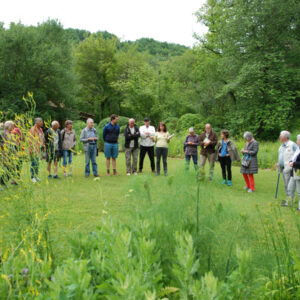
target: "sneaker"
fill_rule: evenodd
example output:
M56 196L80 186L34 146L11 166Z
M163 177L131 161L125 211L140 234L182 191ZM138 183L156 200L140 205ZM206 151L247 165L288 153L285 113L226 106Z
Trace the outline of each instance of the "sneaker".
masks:
M299 208L298 206L297 211L300 212L300 207Z
M99 178L100 176L101 175L97 174L93 176L96 178Z
M89 174L87 174L86 173L85 178L88 178L89 176Z
M232 186L232 184L231 180L228 180L228 184L226 185L231 186Z
M287 207L288 205L287 201L283 200L282 199L281 206L283 207Z
M37 180L35 178L31 178L32 183L37 183Z
M54 175L53 178L55 179L59 179L59 176L58 175Z
M246 191L247 191L250 189L246 186L242 188Z
M133 175L138 175L138 173L136 172L134 172Z
M48 177L49 179L53 178L51 174L49 174Z
M249 189L248 188L248 193L253 193L254 191L255 190Z
M113 172L114 177L115 176L119 176L118 172L115 170Z
M132 174L128 173L127 172L127 176L130 176Z
M160 176L160 173L155 174L158 176Z
M66 178L67 177L67 173L65 171L64 173L64 177Z
M40 178L38 177L35 178L37 182L41 182Z
M226 184L227 183L225 178L222 182L222 184Z
M138 173L142 173L142 170L139 170Z
M166 172L165 171L164 176L168 176L168 173Z

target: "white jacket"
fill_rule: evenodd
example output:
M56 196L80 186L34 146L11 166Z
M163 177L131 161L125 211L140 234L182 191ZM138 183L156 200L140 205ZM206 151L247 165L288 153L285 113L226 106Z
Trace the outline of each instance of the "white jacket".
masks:
M283 158L284 168L280 171L282 171L285 173L286 173L290 172L292 168L291 168L289 164L292 160L294 155L295 150L295 144L294 142L289 140L286 144L285 148L283 145L282 145L279 150L279 153L281 150L283 146Z
M155 143L153 141L151 137L154 137L155 135L155 128L152 126L147 127L144 125L139 128L140 136L140 145L145 147L149 147L154 146ZM148 133L151 135L146 135L146 133Z

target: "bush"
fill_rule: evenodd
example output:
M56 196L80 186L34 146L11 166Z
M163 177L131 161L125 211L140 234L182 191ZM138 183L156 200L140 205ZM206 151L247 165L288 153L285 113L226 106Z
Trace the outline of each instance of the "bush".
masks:
M201 120L201 116L197 114L193 114L189 113L180 117L180 118L177 123L176 127L176 131L179 132L183 132L187 130L191 127L194 127L196 132L201 131L205 124L205 120Z
M166 125L169 132L173 132L177 129L176 128L178 122L178 118L174 117L170 117L166 119L165 122Z

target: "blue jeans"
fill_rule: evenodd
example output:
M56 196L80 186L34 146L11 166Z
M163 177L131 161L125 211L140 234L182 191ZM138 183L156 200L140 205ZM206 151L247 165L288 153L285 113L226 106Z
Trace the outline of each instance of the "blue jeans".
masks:
M69 166L72 162L72 151L70 150L63 150L63 165L64 167L68 165L66 164L69 163ZM69 161L68 159L69 157Z
M39 158L37 157L31 157L31 165L30 169L31 175L31 179L34 178L36 178L38 176L39 166Z
M97 169L96 157L97 153L97 145L89 144L88 149L89 150L85 151L85 175L89 175L90 173L90 160L92 163L93 174L96 175L98 174Z
M198 167L197 163L198 159L198 155L187 155L185 156L186 160L186 165L188 169L190 163L191 157L192 157L194 164L195 169L199 168Z

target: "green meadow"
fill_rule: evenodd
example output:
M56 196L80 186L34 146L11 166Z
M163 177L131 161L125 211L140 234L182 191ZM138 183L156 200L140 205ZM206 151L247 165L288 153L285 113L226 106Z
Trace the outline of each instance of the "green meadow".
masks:
M21 294L23 298L58 299L153 299L297 299L299 286L298 257L300 224L298 215L294 208L281 208L280 203L285 197L282 181L280 185L278 200L274 199L278 172L268 169L262 170L255 176L256 192L250 195L243 190L244 183L238 167L233 167L233 187L222 185L220 166L216 163L214 180L211 182L205 179L200 181L191 164L189 172L185 171L185 160L177 158L168 158L169 177L157 176L150 172L150 163L146 157L144 174L126 176L124 154L120 154L117 162L120 176L105 176L105 157L100 153L97 159L101 179L84 178L84 156L74 156L73 177L63 178L63 170L59 171L60 179L47 179L46 163L41 164L41 182L34 185L30 182L28 165L23 166L22 184L17 187L11 187L1 192L1 265L0 296L9 299Z

